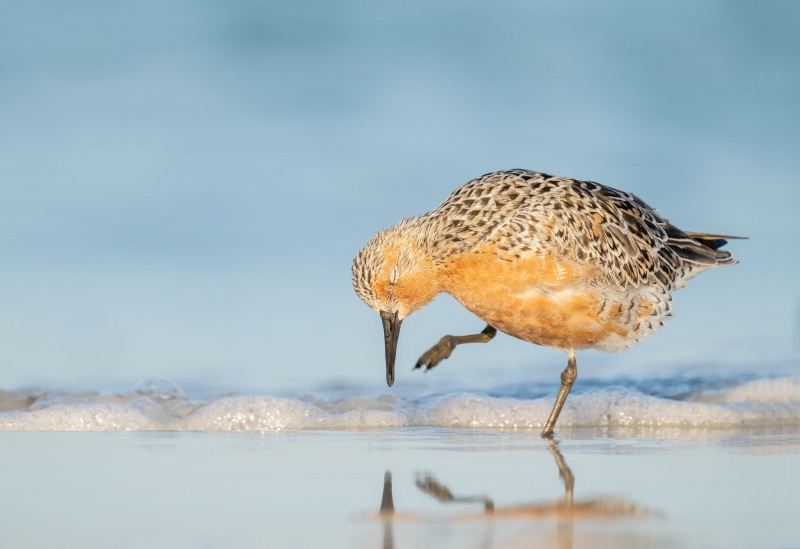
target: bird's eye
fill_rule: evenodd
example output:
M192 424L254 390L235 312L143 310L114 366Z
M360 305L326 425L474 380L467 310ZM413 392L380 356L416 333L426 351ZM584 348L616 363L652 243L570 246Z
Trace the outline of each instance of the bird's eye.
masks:
M390 274L390 284L394 284L398 281L399 277L399 270L397 266L394 266L391 271Z

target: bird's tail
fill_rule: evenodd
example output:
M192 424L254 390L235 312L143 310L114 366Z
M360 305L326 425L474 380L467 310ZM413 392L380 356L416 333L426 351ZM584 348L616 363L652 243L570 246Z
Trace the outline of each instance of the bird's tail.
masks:
M713 259L715 264L720 266L731 265L738 263L730 252L726 251L719 251L719 249L726 244L728 240L737 239L747 239L747 237L743 237L727 235L722 235L685 231L685 234L709 250L709 254Z
M687 235L707 247L716 250L725 245L729 239L746 239L749 237L745 237L726 235L720 235L696 232L684 231Z

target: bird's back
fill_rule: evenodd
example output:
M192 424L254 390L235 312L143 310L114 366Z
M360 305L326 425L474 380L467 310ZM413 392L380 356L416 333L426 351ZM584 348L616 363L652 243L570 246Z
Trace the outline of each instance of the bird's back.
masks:
M730 253L718 249L725 241L714 235L681 231L635 195L592 182L553 176L525 170L511 170L490 173L469 182L454 192L437 208L419 219L420 226L434 243L430 252L434 261L445 266L458 264L461 271L472 269L471 280L487 269L497 274L498 282L516 287L511 296L522 295L512 279L527 277L531 296L540 299L550 296L555 307L570 310L561 312L561 323L568 322L570 317L608 316L614 308L614 329L606 322L574 347L594 346L608 351L626 348L663 325L662 318L671 312L671 291L685 285L686 281L709 268L736 263ZM539 328L507 333L541 344L563 347L574 341L576 326L564 325L561 336L548 341ZM469 292L492 291L488 288L460 291L454 286L453 295L479 316L478 306L489 301L485 296L470 297ZM577 291L593 293L592 303L576 308L573 303ZM520 312L507 321L511 331L523 316ZM500 306L506 310L524 306L509 301ZM462 276L454 285L476 286ZM555 277L556 283L542 280L543 276ZM540 322L559 323L558 319L548 318ZM502 319L494 318L495 323L503 324Z
M597 282L622 289L658 284L670 289L680 288L689 278L708 268L736 263L730 253L718 249L726 242L716 235L681 231L635 195L589 181L558 177L526 170L508 170L490 173L470 181L455 191L438 207L422 218L429 230L438 234L434 256L441 259L452 253L462 253L490 242L499 242L498 255L507 259L516 259L529 254L548 254L579 263L590 263L601 269Z

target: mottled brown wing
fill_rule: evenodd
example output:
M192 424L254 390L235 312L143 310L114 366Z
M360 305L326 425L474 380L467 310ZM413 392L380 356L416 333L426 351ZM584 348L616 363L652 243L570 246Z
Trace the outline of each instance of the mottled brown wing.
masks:
M603 274L599 282L624 288L639 287L657 283L666 289L678 286L702 270L733 260L728 252L719 252L705 241L696 239L673 225L655 210L635 195L593 182L562 178L549 178L561 185L550 191L551 199L549 208L565 227L560 242L565 255L573 260L590 262L600 267ZM560 201L563 207L555 206Z
M438 238L432 253L435 260L441 260L453 254L462 253L491 241L503 227L527 208L532 199L531 190L528 180L534 177L535 172L522 172L518 171L493 172L470 181L456 190L438 207L423 217L429 232ZM531 228L521 224L518 228L520 233ZM519 234L520 239L526 240L525 235Z
M672 288L679 279L689 278L705 268L734 262L729 253L714 250L720 243L696 238L678 229L635 195L592 182L558 177L525 170L511 170L490 173L471 181L455 191L445 202L427 216L438 235L442 235L433 256L444 257L490 243L495 245L499 257L510 261L530 253L556 254L570 261L593 264L601 270L597 284L626 288L637 287L657 282L666 289Z

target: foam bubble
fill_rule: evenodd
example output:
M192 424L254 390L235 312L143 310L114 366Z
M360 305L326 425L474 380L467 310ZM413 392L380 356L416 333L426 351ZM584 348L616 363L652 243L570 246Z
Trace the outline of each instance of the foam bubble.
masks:
M97 402L59 402L47 407L27 411L21 410L0 413L0 429L11 430L42 431L101 431L146 430L158 429L168 418L165 410L156 403L147 399L140 399L128 404Z
M401 399L390 395L328 399L236 395L223 397L206 402L189 400L173 385L159 382L146 391L138 387L132 394L107 396L87 394L3 393L0 398L0 429L38 431L183 430L239 431L328 430L390 429L408 426L493 430L540 430L550 412L554 398L522 399L465 393L419 400ZM559 427L645 427L712 428L774 426L800 426L800 388L793 378L751 381L723 391L692 394L680 400L657 397L626 389L608 388L570 396L559 419Z

